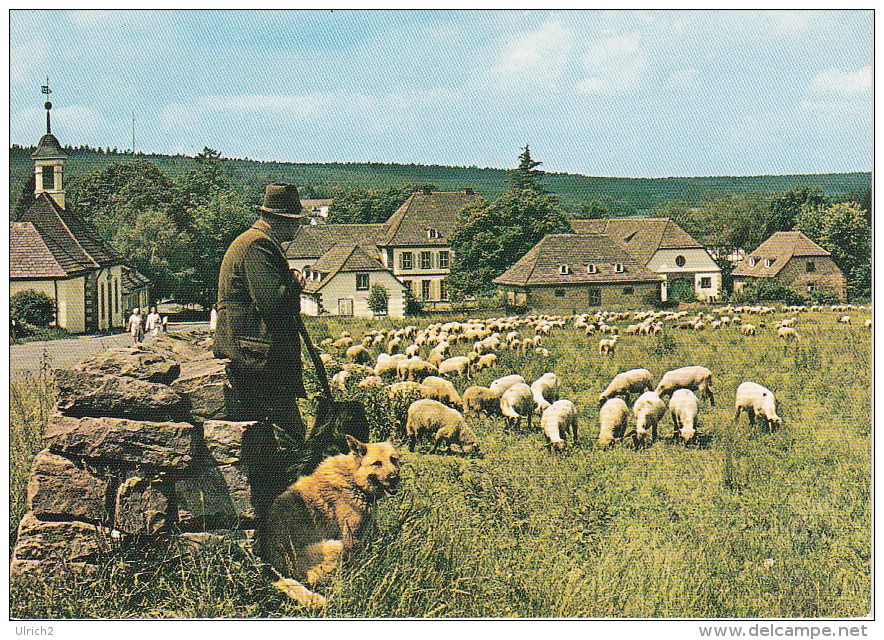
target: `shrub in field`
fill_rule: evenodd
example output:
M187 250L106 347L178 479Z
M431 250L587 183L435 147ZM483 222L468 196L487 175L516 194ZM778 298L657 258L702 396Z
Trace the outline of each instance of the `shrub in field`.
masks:
M55 320L56 312L56 306L54 300L44 293L30 289L14 293L10 299L10 314L19 322L40 327L46 327Z

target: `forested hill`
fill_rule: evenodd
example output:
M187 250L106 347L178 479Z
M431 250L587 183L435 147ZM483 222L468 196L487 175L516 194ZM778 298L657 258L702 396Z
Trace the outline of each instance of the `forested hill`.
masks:
M834 174L778 176L669 178L651 179L592 177L575 174L547 173L544 180L546 188L559 196L565 209L575 211L582 202L601 201L620 205L626 210L649 211L668 203L698 204L733 195L754 194L767 198L806 185L821 190L833 203L847 199L850 195L870 188L872 175L868 172ZM225 159L228 175L247 199L257 203L266 184L276 181L298 184L304 197L331 197L351 189L379 190L410 185L433 184L444 190L471 188L488 199L493 199L509 187L510 171L490 168L361 163L302 164L252 161L248 159ZM81 179L112 164L133 161L132 155L108 151L67 147L66 181ZM12 210L33 167L30 155L35 149L14 145L10 150L10 206ZM193 157L138 154L135 159L150 161L172 179L177 179L196 165Z

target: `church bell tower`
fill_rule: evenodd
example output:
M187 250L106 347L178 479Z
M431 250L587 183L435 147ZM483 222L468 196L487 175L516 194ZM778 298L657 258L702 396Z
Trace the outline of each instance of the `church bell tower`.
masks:
M35 177L36 181L35 196L45 192L64 210L65 207L64 172L64 162L68 157L64 152L58 140L51 132L50 112L53 104L47 100L44 105L46 112L46 123L47 133L40 139L37 149L31 156L35 163ZM49 84L47 76L47 84L41 88L44 94L50 94Z

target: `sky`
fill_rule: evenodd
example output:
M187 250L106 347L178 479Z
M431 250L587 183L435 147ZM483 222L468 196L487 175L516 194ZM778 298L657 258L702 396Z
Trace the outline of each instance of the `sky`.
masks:
M50 78L53 132L63 144L131 149L133 111L137 152L195 155L207 146L229 157L286 162L364 162L514 168L525 144L545 171L609 177L740 176L871 171L873 152L873 11L504 11L10 11L10 144L35 145L46 128L41 87Z

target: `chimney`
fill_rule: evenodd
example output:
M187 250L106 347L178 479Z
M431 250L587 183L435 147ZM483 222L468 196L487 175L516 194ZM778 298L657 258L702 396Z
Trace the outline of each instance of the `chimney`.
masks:
M464 193L467 195L474 195L474 191L472 188L466 187L468 188L464 188Z
M427 186L426 186L422 188L422 191L424 195L430 195L432 192L432 188Z

